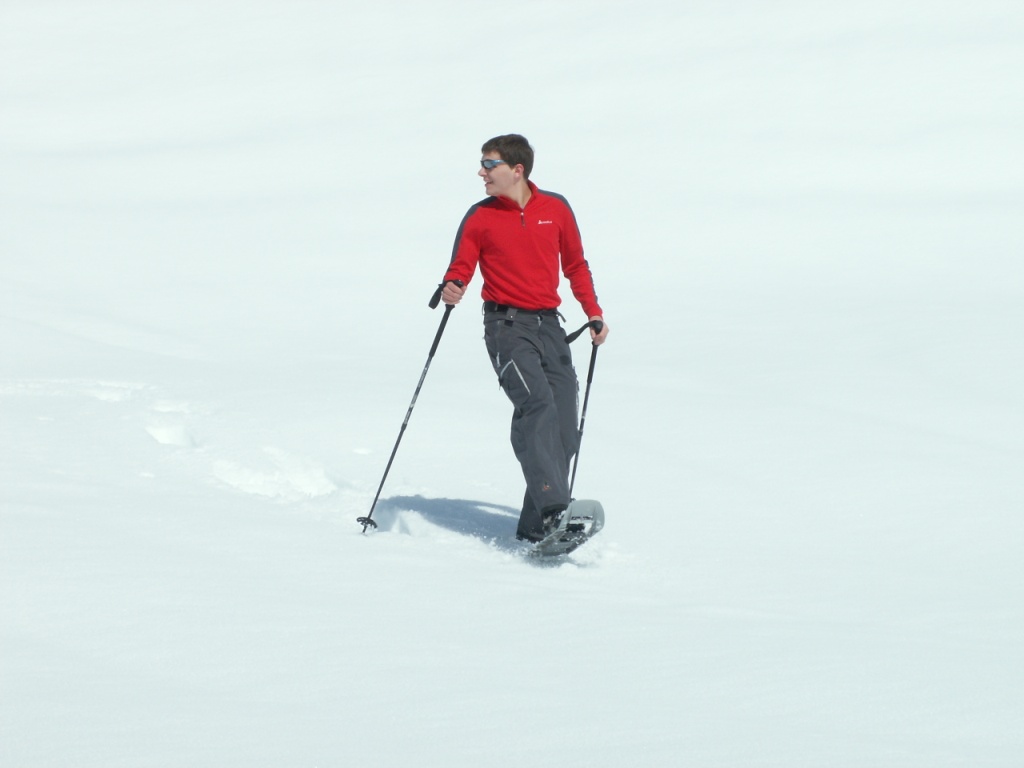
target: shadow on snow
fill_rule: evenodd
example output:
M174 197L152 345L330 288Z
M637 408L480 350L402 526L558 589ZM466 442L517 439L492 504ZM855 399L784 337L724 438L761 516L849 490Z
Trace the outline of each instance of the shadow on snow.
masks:
M417 496L397 496L380 500L373 515L382 531L395 528L400 512L411 511L417 513L432 524L486 541L505 551L521 551L525 545L514 538L520 511L516 508L479 501L461 499L431 498Z

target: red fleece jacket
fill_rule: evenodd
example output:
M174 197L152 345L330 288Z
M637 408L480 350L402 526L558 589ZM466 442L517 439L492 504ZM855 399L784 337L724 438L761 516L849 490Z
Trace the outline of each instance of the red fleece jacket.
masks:
M588 318L603 314L597 299L589 266L584 257L581 239L574 215L567 201L557 194L540 190L530 181L532 195L523 209L508 198L490 197L471 207L460 225L454 245L451 263L443 282L459 280L468 286L479 263L483 281L482 296L484 300L530 310L557 308L561 302L558 292L560 267Z

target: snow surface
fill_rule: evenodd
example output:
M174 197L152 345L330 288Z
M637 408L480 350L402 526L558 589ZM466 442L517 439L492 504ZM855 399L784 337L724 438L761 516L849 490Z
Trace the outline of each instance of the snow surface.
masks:
M1024 766L1024 344L1024 157L1024 11L1018 2L599 2L530 0L502 8L449 0L370 3L5 0L0 9L0 757L2 766ZM538 148L535 181L573 201L612 334L598 357L576 493L603 500L608 527L566 564L542 568L522 558L511 538L523 488L506 436L509 409L488 368L475 301L454 310L376 512L383 529L365 537L354 518L367 513L442 313L426 308L464 210L483 195L475 164L484 138L520 131ZM585 371L589 347L577 342L577 368ZM569 326L585 319L570 299Z

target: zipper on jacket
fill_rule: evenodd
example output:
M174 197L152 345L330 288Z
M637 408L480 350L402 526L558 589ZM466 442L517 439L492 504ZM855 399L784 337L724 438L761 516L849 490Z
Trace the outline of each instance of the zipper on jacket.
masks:
M525 214L525 210L521 209L520 211L521 217L521 225L524 229L526 227Z

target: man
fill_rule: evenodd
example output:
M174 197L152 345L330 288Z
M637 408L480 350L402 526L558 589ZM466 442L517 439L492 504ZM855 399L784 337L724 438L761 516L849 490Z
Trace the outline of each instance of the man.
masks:
M525 138L514 133L490 139L482 146L481 175L489 197L469 208L456 237L451 264L443 279L442 300L447 304L459 304L479 264L483 282L485 344L501 386L514 406L510 439L527 485L516 538L537 542L556 526L569 501L569 467L579 443L577 416L578 383L557 309L561 302L558 292L560 267L589 320L601 322L590 328L593 344L603 344L609 331L596 295L573 212L564 197L540 190L529 178L533 165L534 151Z

